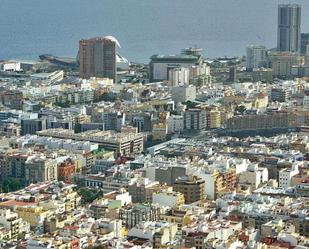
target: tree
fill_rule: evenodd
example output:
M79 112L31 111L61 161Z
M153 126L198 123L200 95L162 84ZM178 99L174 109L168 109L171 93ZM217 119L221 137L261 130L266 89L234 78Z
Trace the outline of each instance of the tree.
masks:
M99 190L94 189L92 190L83 188L79 188L81 189L78 189L78 194L81 195L82 199L82 202L85 203L91 203L96 199L102 196L102 192Z
M4 180L3 180L0 185L0 187L1 191L6 193L9 192L15 191L21 189L21 185L20 181L13 178L8 178Z
M187 101L182 104L186 105L188 109L195 108L197 104L198 103L195 103L191 101Z
M113 95L112 95L109 93L104 93L99 97L99 101L114 102L117 100L117 97Z

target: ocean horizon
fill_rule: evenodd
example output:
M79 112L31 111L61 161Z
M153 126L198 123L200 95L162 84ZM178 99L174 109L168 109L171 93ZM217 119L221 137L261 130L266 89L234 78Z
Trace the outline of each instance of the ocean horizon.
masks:
M202 48L205 57L210 58L228 56L245 56L246 46L252 44L264 45L270 48L276 47L277 27L277 7L279 3L297 3L302 5L302 32L309 32L309 0L303 0L288 1L282 0L190 0L168 0L93 0L89 1L83 0L2 0L0 10L0 59L37 59L40 54L76 57L78 49L78 41L83 38L112 35L117 38L121 45L119 53L131 61L138 62L148 62L151 55L156 54L178 54L182 48L196 46Z

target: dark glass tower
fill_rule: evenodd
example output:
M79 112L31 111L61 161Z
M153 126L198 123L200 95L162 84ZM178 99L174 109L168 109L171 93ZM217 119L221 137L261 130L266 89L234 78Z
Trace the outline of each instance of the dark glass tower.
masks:
M309 50L308 51L309 45L309 33L302 33L301 36L301 53L303 54L307 54Z
M300 52L301 40L301 6L296 4L289 4L285 5L279 5L278 10L278 27L277 48L279 51Z

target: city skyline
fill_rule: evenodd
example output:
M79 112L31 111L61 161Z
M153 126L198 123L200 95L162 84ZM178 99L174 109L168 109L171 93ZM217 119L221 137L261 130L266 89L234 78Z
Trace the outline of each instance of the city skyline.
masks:
M30 0L24 5L13 6L17 0L4 0L6 8L11 5L16 13L8 13L4 22L0 11L0 249L309 249L309 34L306 30L309 23L309 2L298 0L298 4L289 4L285 1L211 0L172 1L160 0L91 0ZM29 60L21 51L30 51L34 54L44 49L35 60ZM5 59L7 51L19 54L23 59ZM235 56L215 56L232 50ZM76 51L74 56L65 56L72 48ZM59 54L50 51L67 51ZM128 50L132 56L126 59ZM147 56L147 60L135 59Z

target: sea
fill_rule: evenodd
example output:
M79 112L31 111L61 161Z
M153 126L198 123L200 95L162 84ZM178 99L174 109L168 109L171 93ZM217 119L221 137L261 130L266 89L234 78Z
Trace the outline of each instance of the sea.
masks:
M250 44L263 45L272 48L276 46L277 28L277 8L279 3L297 3L302 5L302 32L309 32L309 0L296 0L292 1L280 0L0 0L0 59L37 59L40 54L76 57L78 48L78 41L82 38L88 38L111 35L117 38L121 46L119 53L131 61L147 63L152 54L177 54L182 49L188 47L199 47L203 49L204 56L208 58L245 55L246 46Z

